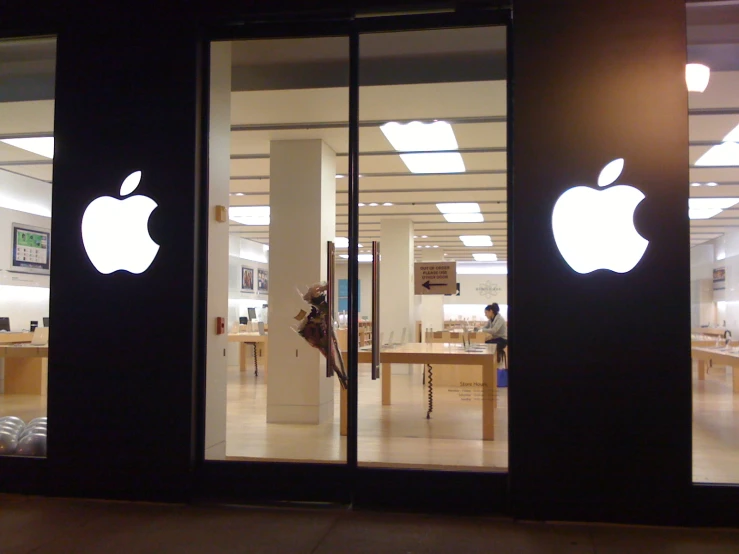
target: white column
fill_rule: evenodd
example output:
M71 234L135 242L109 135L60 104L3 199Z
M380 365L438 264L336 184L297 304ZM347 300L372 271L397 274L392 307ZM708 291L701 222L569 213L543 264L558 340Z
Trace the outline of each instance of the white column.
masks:
M382 219L380 245L381 260L380 273L380 329L384 342L388 342L392 331L395 343L401 339L403 328L406 328L407 337L413 337L415 328L414 315L415 302L414 295L414 259L413 222L409 219ZM408 373L409 369L408 365L393 364L393 373Z
M421 314L422 328L425 332L426 329L431 328L435 331L443 331L443 305L444 295L424 295L419 298L421 298ZM427 262L444 261L443 249L427 249L425 248L421 250L421 260Z
M271 423L319 423L333 420L333 394L335 377L327 378L325 374L325 358L292 329L297 322L294 317L302 309L309 309L300 294L310 285L326 279L326 242L335 238L336 164L334 151L321 140L272 141L270 147L270 212L269 362L267 394L267 421Z
M207 343L205 459L225 459L226 451L227 367L226 349L228 345L226 334L216 335L215 317L228 317L229 225L228 221L221 223L215 220L216 205L229 207L230 158L231 56L231 44L215 42L211 44L209 132L209 202L208 231L209 235L208 254Z

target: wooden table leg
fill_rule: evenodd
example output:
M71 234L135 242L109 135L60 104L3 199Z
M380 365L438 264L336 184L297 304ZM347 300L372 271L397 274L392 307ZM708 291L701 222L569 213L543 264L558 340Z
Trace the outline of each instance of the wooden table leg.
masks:
M340 436L347 436L348 407L348 391L342 387L340 387Z
M246 342L239 342L239 367L241 372L246 372Z
M382 397L382 405L391 405L391 363L382 363L381 366Z
M701 380L705 380L706 366L706 361L702 359L698 359L698 379Z
M494 440L495 425L494 425L497 394L497 365L493 356L493 359L484 363L482 368L483 376L483 386L482 419L482 436L483 440Z

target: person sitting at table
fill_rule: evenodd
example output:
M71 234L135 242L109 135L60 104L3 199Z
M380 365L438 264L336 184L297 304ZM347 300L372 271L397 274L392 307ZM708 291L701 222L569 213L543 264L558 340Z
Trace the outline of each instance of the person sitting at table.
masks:
M485 314L488 320L487 325L483 328L483 332L488 336L485 342L489 344L496 344L497 358L499 362L505 358L505 354L504 350L508 344L507 337L507 325L505 320L500 313L500 309L498 303L494 303L485 307Z

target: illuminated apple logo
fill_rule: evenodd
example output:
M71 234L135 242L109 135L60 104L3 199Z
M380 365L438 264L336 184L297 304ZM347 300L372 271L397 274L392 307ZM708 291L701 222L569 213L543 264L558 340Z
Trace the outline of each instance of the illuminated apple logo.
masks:
M573 187L562 194L555 204L552 216L552 224L555 241L563 258L575 272L586 274L601 268L618 273L625 273L633 269L642 257L649 242L638 234L633 222L634 210L645 197L641 191L631 186L617 185L603 190L582 186ZM598 187L606 187L616 181L623 169L625 161L620 157L606 165L598 177Z
M97 198L89 204L84 213L81 228L83 244L87 254L94 267L102 274L109 274L121 270L136 274L144 272L151 264L158 253L159 247L152 239L148 231L148 219L157 205L151 198L141 195L137 195L121 200L108 196ZM121 197L129 196L137 187L141 179L141 171L136 171L128 176L123 182L120 188Z

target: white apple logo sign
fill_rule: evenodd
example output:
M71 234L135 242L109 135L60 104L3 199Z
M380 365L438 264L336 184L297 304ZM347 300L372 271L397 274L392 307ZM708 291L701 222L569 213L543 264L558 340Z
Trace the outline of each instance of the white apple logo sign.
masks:
M151 214L157 206L153 199L142 195L137 195L121 200L108 196L97 198L89 204L84 213L81 228L83 244L87 254L95 268L102 274L109 274L121 269L137 275L143 272L151 265L160 248L152 239L148 231L148 221ZM141 170L130 174L123 182L120 188L120 195L124 197L132 193L137 187L141 179Z
M552 216L552 225L555 241L564 259L574 271L584 274L600 269L605 269L618 273L625 273L633 269L642 257L649 242L638 234L633 222L634 210L645 197L641 191L631 186L617 185L601 191L587 186L573 187L562 194L555 204ZM605 187L613 183L620 175L625 164L622 157L607 164L598 177L598 187Z

